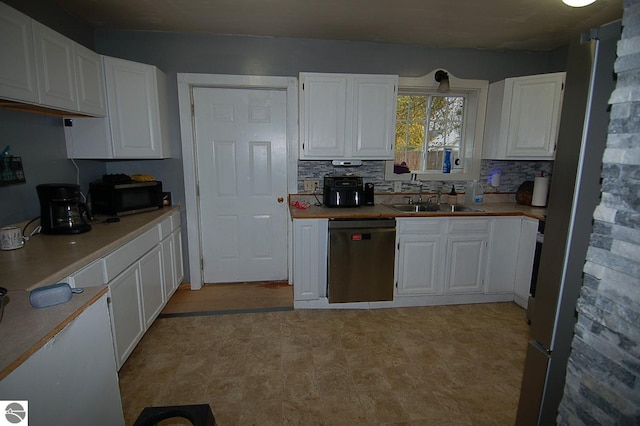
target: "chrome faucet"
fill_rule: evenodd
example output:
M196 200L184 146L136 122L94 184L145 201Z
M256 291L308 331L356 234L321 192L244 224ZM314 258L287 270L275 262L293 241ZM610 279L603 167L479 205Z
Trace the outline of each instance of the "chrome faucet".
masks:
M419 191L418 204L422 204L422 195L423 183L418 179L417 178L417 174L413 173L412 175L411 173L411 182L413 185L417 185L419 187Z

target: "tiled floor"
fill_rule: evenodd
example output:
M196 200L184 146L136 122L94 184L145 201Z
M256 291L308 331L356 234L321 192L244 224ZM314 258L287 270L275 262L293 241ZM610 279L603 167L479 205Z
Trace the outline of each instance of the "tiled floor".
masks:
M514 425L529 329L524 310L512 303L371 310L303 310L263 313L160 318L151 327L120 372L120 383L127 425L132 424L143 407L155 405L210 404L219 425L365 425L388 424L434 425Z

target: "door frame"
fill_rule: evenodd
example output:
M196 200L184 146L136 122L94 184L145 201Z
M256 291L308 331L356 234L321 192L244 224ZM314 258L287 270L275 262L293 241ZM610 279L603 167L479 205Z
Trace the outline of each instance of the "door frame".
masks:
M193 87L249 89L265 89L286 91L286 109L287 189L288 193L297 193L298 127L298 80L294 77L253 76L183 73L177 73L179 115L180 117L182 157L184 180L188 262L191 290L199 290L203 286L202 251L199 204L197 192L198 188L197 168L195 154L195 141L193 106ZM287 208L287 234L288 248L287 259L289 284L292 284L292 222Z

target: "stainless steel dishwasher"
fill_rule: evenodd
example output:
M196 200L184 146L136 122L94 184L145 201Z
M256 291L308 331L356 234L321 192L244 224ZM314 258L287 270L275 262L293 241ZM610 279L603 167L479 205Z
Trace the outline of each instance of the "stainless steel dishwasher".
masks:
M329 221L328 290L329 303L388 301L393 300L395 251L395 219L334 219Z

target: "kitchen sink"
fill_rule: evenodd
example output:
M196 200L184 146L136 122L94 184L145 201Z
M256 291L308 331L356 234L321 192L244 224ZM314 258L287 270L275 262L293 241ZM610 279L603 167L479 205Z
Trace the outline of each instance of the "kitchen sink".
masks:
M483 210L470 207L463 205L440 204L440 205L428 203L426 204L391 204L387 206L395 210L402 212L409 212L413 213L424 212L483 212Z
M436 212L440 211L440 206L433 204L395 204L391 205L387 205L391 208L402 212Z

